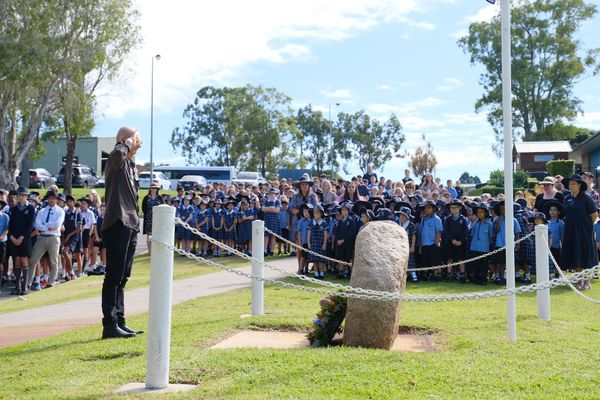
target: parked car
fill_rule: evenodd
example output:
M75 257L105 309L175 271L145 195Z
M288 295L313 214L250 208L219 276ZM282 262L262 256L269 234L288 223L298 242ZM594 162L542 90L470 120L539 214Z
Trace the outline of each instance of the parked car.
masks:
M95 187L99 178L96 174L94 170L88 166L84 165L74 164L72 170L72 186L85 188L90 187ZM56 184L60 187L64 187L64 165L60 171L58 175Z
M143 189L149 188L151 183L153 180L158 181L161 189L165 190L169 190L171 185L170 181L162 172L158 172L154 171L153 174L153 179L150 179L150 171L146 171L139 173L139 187Z
M203 176L197 175L186 175L181 178L178 183L178 186L182 186L186 191L191 190L198 191L203 189L207 185L207 181Z
M34 168L29 170L29 188L47 188L56 183L56 179L44 168ZM17 177L17 183L21 186L21 173Z
M244 185L248 184L252 185L262 183L266 183L266 179L258 172L242 171L244 172L239 172L232 182L235 184L244 184Z
M97 181L95 187L98 188L105 188L105 179L103 177L99 177Z

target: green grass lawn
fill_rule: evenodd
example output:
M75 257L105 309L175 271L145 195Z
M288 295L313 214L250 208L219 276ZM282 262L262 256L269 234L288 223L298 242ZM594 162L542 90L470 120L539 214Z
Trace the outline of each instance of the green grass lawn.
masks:
M317 309L320 296L288 289L266 286L265 316L241 319L240 315L250 312L250 290L246 289L197 299L175 306L173 314L170 378L172 383L193 383L199 385L193 392L152 396L157 399L399 399L594 399L600 396L600 340L600 315L597 306L585 302L566 289L552 290L552 322L537 321L535 295L519 295L517 303L518 342L513 343L506 340L506 299L499 298L462 302L427 303L408 303L403 306L401 325L428 329L434 331L437 353L402 353L341 347L287 350L242 349L234 350L209 350L209 346L239 329L290 329L306 331ZM0 387L0 398L45 399L141 399L149 396L115 396L111 391L128 382L144 382L146 335L127 340L101 341L99 326L94 326L0 350L0 367L3 372L3 383ZM482 290L477 286L440 283L421 283L407 286L409 292L417 294ZM127 319L132 327L146 326L146 315ZM600 298L600 285L594 280L595 286L590 295Z
M54 288L37 292L32 292L23 300L17 297L0 300L0 315L16 311L81 299L100 296L104 276L88 276L79 279L61 284ZM201 264L189 259L176 256L174 260L173 280L178 280L219 271L218 268ZM150 257L147 253L136 257L134 262L132 275L127 284L127 290L148 286L150 282ZM219 259L218 261L234 268L249 263L236 257ZM13 288L3 288L3 291L9 291Z

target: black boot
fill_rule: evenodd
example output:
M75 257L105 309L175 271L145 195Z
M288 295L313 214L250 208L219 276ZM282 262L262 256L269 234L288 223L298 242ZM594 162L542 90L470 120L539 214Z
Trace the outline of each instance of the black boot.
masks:
M142 330L133 330L129 328L126 324L124 320L118 322L118 328L119 328L123 331L128 333L132 333L136 335L142 334L145 332Z
M113 338L126 338L135 337L136 335L135 333L131 332L127 332L121 329L116 325L112 325L112 326L105 327L103 328L102 339Z

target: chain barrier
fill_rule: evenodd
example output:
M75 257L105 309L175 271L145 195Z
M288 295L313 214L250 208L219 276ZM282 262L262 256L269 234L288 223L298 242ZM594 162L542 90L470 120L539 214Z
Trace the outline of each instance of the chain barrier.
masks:
M583 293L576 287L575 287L571 281L567 279L565 274L558 264L548 245L547 241L543 241L548 249L549 256L554 266L563 280L566 280L566 284L578 295L584 299L594 304L600 304L600 301L592 298L588 296ZM582 279L591 279L592 277L596 277L598 276L597 272Z
M445 268L449 268L462 265L486 258L500 252L504 251L506 247L502 247L492 251L470 259L441 265L426 267L412 268L407 270L407 272L415 272L441 269ZM352 264L344 261L338 260L321 255L303 247L279 235L265 227L265 232L268 233L300 250L304 251L310 254L315 255L330 261L338 263L343 265L352 266ZM536 233L533 231L514 242L515 245L528 239Z
M369 290L358 288L354 288L350 291L348 286L338 285L341 286L340 291L333 291L311 287L298 285L274 279L259 277L252 274L228 267L222 264L204 258L185 251L167 243L152 238L152 241L164 246L173 251L188 258L217 267L224 270L250 279L257 280L288 288L327 295L336 295L351 298L356 298L370 300L396 301L411 302L430 302L453 301L470 300L506 296L515 294L530 293L540 290L557 287L591 277L595 276L599 273L600 265L574 274L569 278L565 277L561 278L511 289L504 289L485 292L476 292L461 294L431 295L414 295L403 293ZM364 292L358 292L360 290Z

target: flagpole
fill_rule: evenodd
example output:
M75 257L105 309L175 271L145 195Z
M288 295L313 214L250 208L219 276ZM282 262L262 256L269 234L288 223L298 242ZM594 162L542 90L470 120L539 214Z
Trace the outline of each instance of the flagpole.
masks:
M513 203L514 199L513 190L513 164L512 149L513 145L512 134L512 111L511 86L512 82L511 71L511 31L510 0L501 0L501 26L502 48L502 99L504 146L504 176L505 210L506 276L506 286L509 290L515 288L514 230L513 224L514 214ZM516 341L516 294L507 297L507 309L508 341Z

